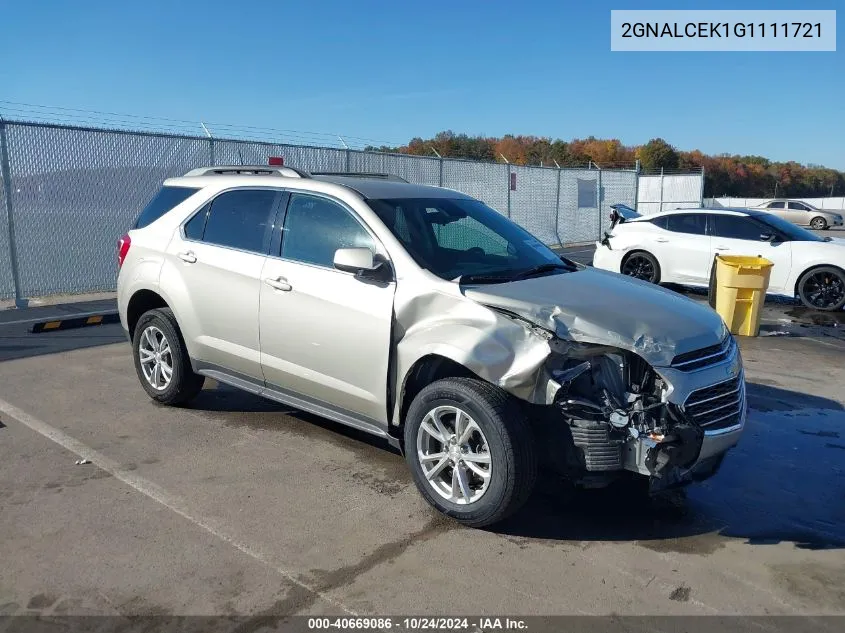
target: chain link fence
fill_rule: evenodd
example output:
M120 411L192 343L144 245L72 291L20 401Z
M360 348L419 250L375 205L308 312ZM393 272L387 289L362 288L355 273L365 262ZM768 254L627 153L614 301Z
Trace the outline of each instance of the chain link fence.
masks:
M608 205L618 202L636 206L637 175L634 170L564 169L475 162L464 160L191 136L161 134L0 120L0 186L0 300L115 290L116 280L116 243L164 180L200 166L232 164L267 164L269 156L283 156L286 164L309 171L392 173L413 183L449 187L477 198L514 220L548 245L566 245L597 240L605 226Z

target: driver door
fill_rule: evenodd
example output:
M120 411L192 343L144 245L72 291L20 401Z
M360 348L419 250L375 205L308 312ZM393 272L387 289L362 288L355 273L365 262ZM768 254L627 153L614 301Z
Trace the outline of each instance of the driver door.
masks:
M261 274L259 331L262 369L268 386L287 394L371 420L374 425L383 426L386 421L386 398L395 282L369 280L333 268L334 254L339 248L366 247L386 256L381 245L351 210L334 199L316 194L292 193L287 206L280 250L268 257Z

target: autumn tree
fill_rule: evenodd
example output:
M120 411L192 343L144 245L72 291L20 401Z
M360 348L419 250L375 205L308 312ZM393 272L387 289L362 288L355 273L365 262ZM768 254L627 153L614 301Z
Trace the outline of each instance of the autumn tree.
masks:
M404 147L369 147L370 151L383 151L432 156L435 150L445 158L461 158L500 163L502 154L513 164L554 166L555 162L562 167L585 167L590 161L604 168L624 165L631 166L638 157L644 169L703 169L705 174L705 196L764 197L790 197L808 197L845 195L845 173L817 165L802 165L796 162L775 162L758 155L739 156L726 154L708 155L698 150L678 152L663 139L657 138L640 147L625 146L617 139L601 139L591 136L585 139L564 140L522 135L506 135L500 138L469 135L446 130L429 139L415 137Z
M651 140L643 146L637 151L637 156L641 163L642 168L646 170L667 169L677 169L680 161L678 153L671 145L661 138L656 138Z

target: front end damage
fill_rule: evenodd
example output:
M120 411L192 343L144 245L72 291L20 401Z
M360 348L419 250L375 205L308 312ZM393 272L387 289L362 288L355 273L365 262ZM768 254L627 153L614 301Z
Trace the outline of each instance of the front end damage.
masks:
M726 452L739 441L747 415L741 354L717 313L667 290L608 273L587 269L520 282L463 289L459 296L443 292L415 296L407 302L397 293L397 375L412 376L415 365L434 355L447 358L522 401L535 428L538 449L544 466L584 486L603 486L626 473L647 477L654 491L710 477L716 472ZM393 423L401 423L401 397L395 401ZM550 303L547 297L566 296L566 302ZM398 383L398 394L405 393L405 383Z
M625 471L650 477L654 490L693 480L693 466L699 458L705 431L667 398L673 387L652 367L635 353L618 348L581 344L554 339L548 343L552 352L546 367L554 383L560 384L550 404L551 409L539 424L554 427L538 429L550 449L547 461L555 468L563 467L566 476L586 485L599 486L608 483Z

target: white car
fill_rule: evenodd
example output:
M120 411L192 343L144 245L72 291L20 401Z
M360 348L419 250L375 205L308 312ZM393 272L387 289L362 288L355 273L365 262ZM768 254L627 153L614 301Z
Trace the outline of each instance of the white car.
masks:
M845 239L822 237L771 214L745 209L680 209L644 216L623 205L613 205L611 229L598 244L593 263L594 267L624 274L655 283L672 283L708 287L714 258L717 254L761 256L773 262L768 292L772 294L798 298L808 307L819 310L840 310L845 304Z

